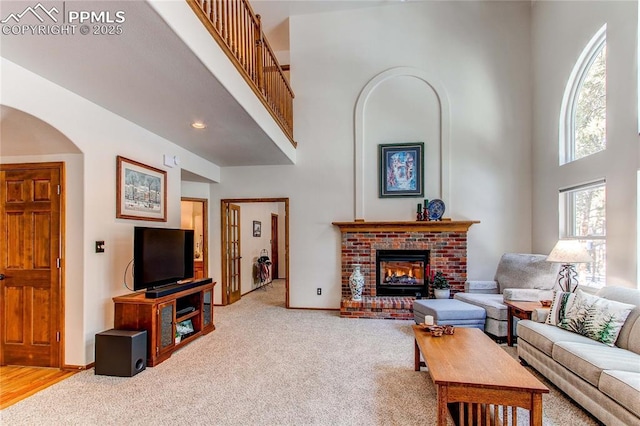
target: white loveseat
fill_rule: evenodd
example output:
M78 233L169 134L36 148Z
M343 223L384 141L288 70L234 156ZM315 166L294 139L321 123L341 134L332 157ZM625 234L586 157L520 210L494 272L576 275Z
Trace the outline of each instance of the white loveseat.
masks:
M577 333L572 332L554 325L527 320L523 320L517 323L518 341L518 356L526 363L538 371L589 412L607 425L640 425L640 290L616 287L605 287L596 293L598 297L636 306L628 315L621 329L614 346L610 346Z
M506 253L500 259L493 281L466 281L465 286L465 292L454 294L455 299L484 308L486 312L485 332L499 339L507 337L507 307L503 302L504 300L533 301L552 299L558 276L559 264L546 261L546 255L535 254ZM532 316L536 318L539 313L535 311ZM546 315L546 310L541 309L542 315Z

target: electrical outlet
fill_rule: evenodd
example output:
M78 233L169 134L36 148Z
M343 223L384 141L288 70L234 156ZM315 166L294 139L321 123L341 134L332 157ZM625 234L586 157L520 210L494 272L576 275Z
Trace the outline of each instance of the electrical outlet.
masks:
M322 294L322 290L321 288L317 288L317 295L321 295Z

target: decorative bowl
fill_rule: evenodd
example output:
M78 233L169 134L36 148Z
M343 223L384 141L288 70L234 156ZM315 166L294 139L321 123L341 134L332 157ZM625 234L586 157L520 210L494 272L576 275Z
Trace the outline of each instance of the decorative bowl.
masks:
M440 337L444 334L445 328L441 326L432 326L430 329L431 335L434 337Z
M454 326L452 325L446 325L444 328L444 334L449 335L453 335L455 330Z
M417 325L425 331L430 331L430 328L434 325L430 325L425 323L421 323Z

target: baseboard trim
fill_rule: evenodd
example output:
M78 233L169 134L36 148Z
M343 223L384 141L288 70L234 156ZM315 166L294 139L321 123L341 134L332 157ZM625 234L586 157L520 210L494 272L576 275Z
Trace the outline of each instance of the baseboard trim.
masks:
M340 311L340 308L322 308L304 307L289 307L286 309L295 310L305 310L324 311Z
M61 370L70 371L80 371L87 370L95 367L95 363L93 362L85 366L79 365L72 365L64 364L61 368Z

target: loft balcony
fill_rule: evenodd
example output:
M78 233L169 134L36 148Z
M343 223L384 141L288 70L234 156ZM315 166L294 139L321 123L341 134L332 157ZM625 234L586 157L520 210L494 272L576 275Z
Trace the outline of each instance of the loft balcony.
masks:
M296 163L296 144L293 138L293 92L260 27L260 20L246 0L205 0L85 1L65 2L76 10L123 10L126 19L122 24L122 33L117 35L4 36L0 38L0 53L3 58L28 70L222 167L232 166L285 165ZM207 125L205 130L194 130L190 124L195 121L202 121ZM22 2L13 2L17 14L25 8Z
M294 94L284 73L269 43L262 30L260 16L255 14L248 0L186 0L199 18L230 59L288 137L294 147L297 145L293 138L293 104Z

